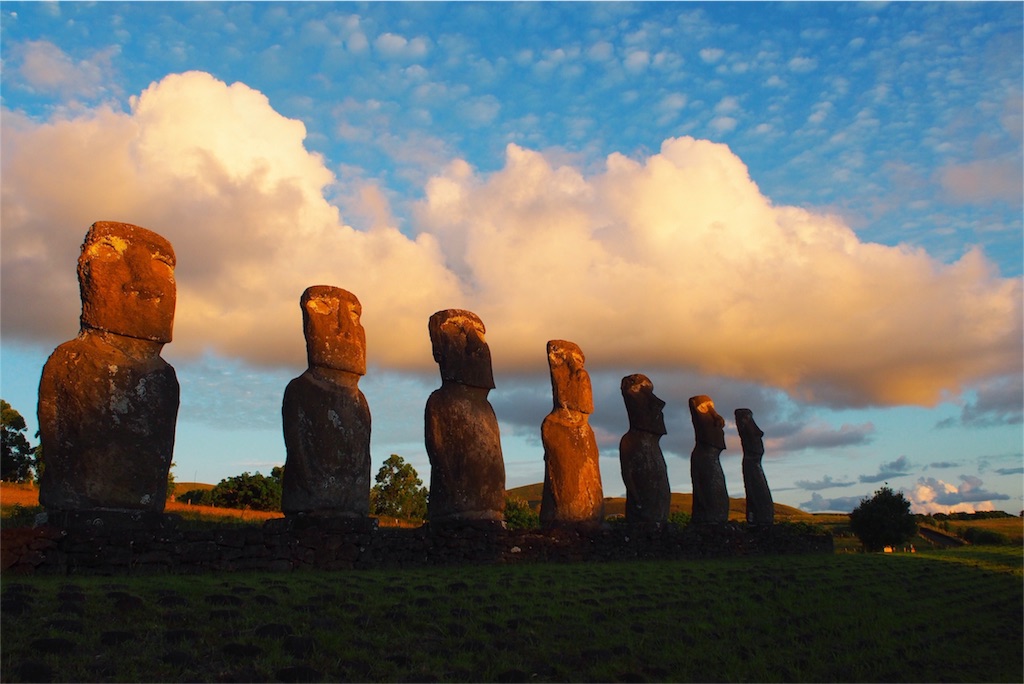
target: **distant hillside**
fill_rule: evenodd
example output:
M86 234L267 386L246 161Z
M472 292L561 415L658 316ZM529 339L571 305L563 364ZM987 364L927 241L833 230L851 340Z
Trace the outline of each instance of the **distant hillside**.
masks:
M544 483L537 483L507 490L507 496L526 500L532 509L539 511ZM776 518L782 520L809 520L814 519L812 515L796 508L781 504L774 504ZM679 493L673 492L670 507L671 512L681 511L688 513L692 513L692 493ZM625 497L605 497L605 515L625 515ZM746 500L741 498L734 499L730 497L730 519L737 520L744 520L746 516Z
M174 489L174 494L177 495L194 490L212 490L215 485L196 482L175 482Z

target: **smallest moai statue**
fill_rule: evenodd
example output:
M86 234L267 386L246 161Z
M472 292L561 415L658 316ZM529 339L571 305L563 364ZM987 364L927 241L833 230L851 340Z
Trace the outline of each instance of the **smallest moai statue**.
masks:
M366 399L358 387L359 378L366 373L365 333L360 321L361 305L355 295L341 288L321 285L307 288L300 298L309 369L288 384L284 394L282 409L283 425L287 455L282 486L282 510L286 515L307 514L331 517L361 518L369 515L371 415Z
M735 409L736 426L741 440L743 454L742 467L746 499L746 519L748 524L759 526L771 526L774 522L774 508L772 496L762 466L762 458L764 454L763 432L755 422L750 409Z
M626 521L630 523L667 523L670 510L671 493L666 464L660 444L661 437L667 433L663 411L665 403L653 393L653 384L646 375L634 374L622 378L621 389L629 420L629 430L621 438L619 447L621 472L626 489Z
M561 340L552 340L547 343L547 351L553 395L553 409L543 421L541 429L545 464L545 474L540 513L541 525L546 528L562 526L595 526L603 523L604 505L599 463L599 452L595 435L589 424L589 415L594 411L590 376L584 367L585 358L579 346L572 342Z
M720 461L720 454L725 448L724 428L725 422L715 409L713 400L704 394L689 398L689 405L696 443L691 455L691 475L693 490L693 501L692 522L704 524L709 523L724 523L728 521L729 507L729 500L724 473Z

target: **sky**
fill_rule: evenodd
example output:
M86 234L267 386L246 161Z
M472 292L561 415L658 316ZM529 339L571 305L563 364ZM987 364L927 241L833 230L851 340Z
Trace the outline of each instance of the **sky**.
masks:
M307 367L298 297L311 284L342 286L361 299L369 368L359 384L371 408L373 471L396 452L429 481L422 408L440 381L426 329L430 314L449 307L473 310L485 323L498 386L489 395L500 422L508 488L543 481L541 423L553 405L544 345L551 339L570 339L583 349L593 386L604 495L623 496L617 444L629 426L619 387L622 376L644 372L667 405L663 446L673 491L690 492L689 457L694 441L686 400L707 393L727 422L722 462L731 496L743 496L740 447L732 412L749 407L766 436L763 467L776 502L814 512L850 510L885 483L907 495L915 512L1003 510L1016 514L1024 508L1024 347L1022 327L1024 5L1017 3L26 3L5 1L0 9L0 391L34 430L40 370L54 347L78 334L77 256L88 225L103 219L138 224L166 236L176 248L178 297L173 341L162 350L182 384L173 470L178 480L207 482L283 464L281 401L285 385Z

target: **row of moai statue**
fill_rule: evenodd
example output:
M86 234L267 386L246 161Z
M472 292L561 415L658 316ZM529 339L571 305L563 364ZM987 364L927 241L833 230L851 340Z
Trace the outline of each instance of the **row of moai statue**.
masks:
M125 223L98 222L88 230L78 263L82 308L80 335L57 347L44 366L39 391L38 413L44 465L39 500L49 511L163 511L180 394L175 372L160 356L163 345L171 341L175 304L174 253L169 241L152 231ZM323 285L308 288L300 298L309 367L284 392L282 414L286 453L282 498L284 515L364 518L369 515L371 413L358 383L366 371L366 347L359 300L345 289ZM431 467L428 517L433 524L504 520L505 476L498 422L487 395L494 386L490 351L481 318L466 310L448 308L429 317L428 332L443 384L428 397L425 412L425 444ZM605 519L597 440L588 421L593 409L592 387L581 348L570 341L553 340L546 343L554 404L541 426L545 468L540 518L544 527L599 525ZM645 375L623 377L621 388L630 426L620 442L620 462L627 495L626 518L628 522L659 523L668 520L671 497L666 464L659 442L666 433L662 401ZM730 503L719 456L724 447L724 422L709 396L689 399L697 443L691 456L694 523L726 522ZM736 422L743 446L743 470L749 524L771 525L775 511L761 464L763 436L748 409L737 409Z

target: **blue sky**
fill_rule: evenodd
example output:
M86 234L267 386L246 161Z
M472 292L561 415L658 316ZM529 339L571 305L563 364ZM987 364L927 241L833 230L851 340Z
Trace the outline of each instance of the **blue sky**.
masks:
M298 295L310 284L348 288L362 300L370 368L360 384L373 411L373 468L397 452L429 479L421 415L427 397L439 384L425 326L431 312L466 307L485 320L498 383L490 398L500 419L509 488L544 478L539 426L552 405L544 342L561 337L580 344L592 374L605 494L622 495L616 444L628 426L618 384L625 374L644 372L667 404L664 448L674 491L690 491L688 396L708 393L729 422L723 462L731 494L742 495L739 440L731 420L734 408L749 407L766 435L765 471L776 501L810 510L849 510L885 482L907 493L918 511L1022 509L1022 420L1022 5L1018 3L4 3L2 9L2 272L2 395L34 425L35 394L42 365L53 347L77 333L79 305L74 263L85 231L97 219L141 224L170 238L178 255L175 339L162 353L177 369L182 389L175 458L177 479L208 481L284 463L279 406L285 385L305 368Z

